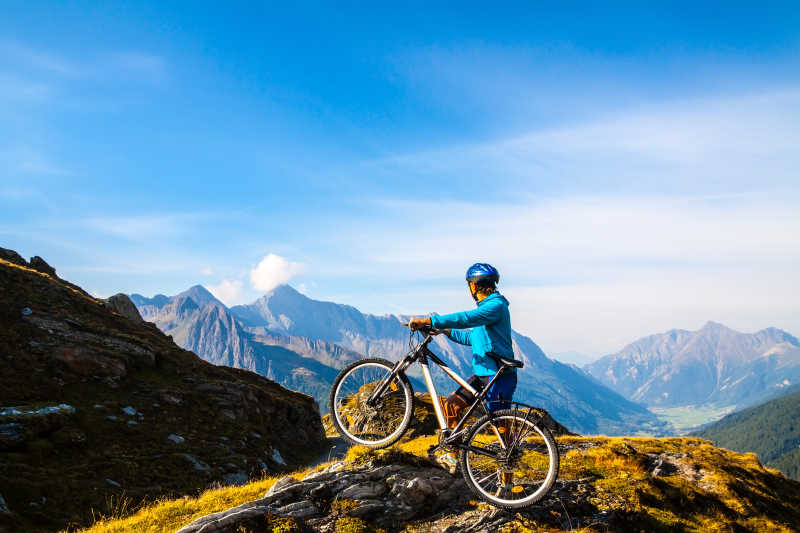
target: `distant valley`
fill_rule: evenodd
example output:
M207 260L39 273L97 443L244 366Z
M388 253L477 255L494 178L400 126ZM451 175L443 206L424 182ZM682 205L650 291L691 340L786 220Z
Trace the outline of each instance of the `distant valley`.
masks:
M681 429L688 429L771 398L784 392L791 386L800 382L800 340L778 328L768 328L751 334L738 332L716 322L709 322L698 331L673 330L639 339L617 352L587 365L583 368L597 380L630 400L644 404L671 420Z

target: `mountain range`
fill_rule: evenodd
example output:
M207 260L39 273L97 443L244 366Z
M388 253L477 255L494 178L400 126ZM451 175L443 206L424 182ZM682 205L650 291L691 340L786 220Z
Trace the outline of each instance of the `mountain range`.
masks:
M287 285L280 285L250 304L228 308L200 285L171 297L157 295L150 299L134 293L131 298L145 320L153 322L179 344L213 363L249 369L317 398L323 411L326 407L329 388L338 370L353 360L366 356L376 356L396 360L408 352L409 330L402 325L408 316L365 314L351 306L311 299ZM548 358L533 340L515 331L513 335L515 356L524 362L515 399L544 408L558 421L575 432L594 434L668 433L671 428L642 406L628 400L594 380L579 369ZM430 347L463 377L471 374L471 353L468 348L451 342L440 335ZM443 373L434 369L434 379L441 394L447 394L455 387ZM411 372L412 381L418 376Z
M751 334L738 332L718 323L709 322L696 332L677 329L643 338L631 343L615 354L608 355L583 367L595 379L633 401L654 407L705 406L709 405L730 406L739 409L765 400L789 386L800 382L800 340L778 328L768 328Z

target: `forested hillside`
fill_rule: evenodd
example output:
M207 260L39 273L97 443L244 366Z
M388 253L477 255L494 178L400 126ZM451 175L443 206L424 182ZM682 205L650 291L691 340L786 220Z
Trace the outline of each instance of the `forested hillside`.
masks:
M710 440L715 444L739 452L755 452L763 463L783 471L789 477L800 480L800 386L795 386L792 391L774 400L727 416L722 420L692 434Z

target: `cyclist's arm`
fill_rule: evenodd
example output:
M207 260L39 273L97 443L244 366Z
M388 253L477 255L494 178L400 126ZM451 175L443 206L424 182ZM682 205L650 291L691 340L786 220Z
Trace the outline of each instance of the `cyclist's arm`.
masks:
M471 346L471 331L454 329L450 329L447 333L448 338L453 341L460 344Z
M436 329L443 329L447 328L458 329L462 329L473 328L479 326L483 326L497 322L502 316L503 303L488 303L471 310L443 315L434 315L430 318L432 327Z

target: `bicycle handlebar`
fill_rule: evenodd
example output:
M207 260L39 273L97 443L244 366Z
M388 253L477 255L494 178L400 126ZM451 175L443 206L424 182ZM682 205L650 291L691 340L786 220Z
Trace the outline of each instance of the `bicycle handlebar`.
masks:
M431 326L425 326L413 331L420 331L424 333L425 334L434 335L440 333L442 330L433 329ZM406 327L410 327L409 323L403 323L402 326Z

